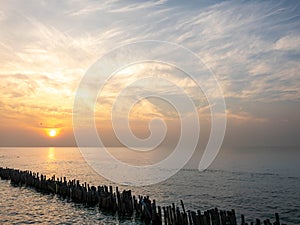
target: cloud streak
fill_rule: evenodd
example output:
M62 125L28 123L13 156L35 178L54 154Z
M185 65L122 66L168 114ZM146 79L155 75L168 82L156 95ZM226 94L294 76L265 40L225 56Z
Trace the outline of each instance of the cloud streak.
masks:
M268 120L268 115L256 116L255 110L240 111L237 106L246 108L249 102L265 103L291 101L299 104L300 88L300 62L300 30L300 3L296 1L258 2L217 1L184 3L179 1L122 1L118 0L97 2L93 1L69 1L60 2L10 1L0 3L0 58L1 62L0 75L2 120L11 119L13 114L17 121L21 120L27 124L31 123L29 111L33 110L36 117L52 117L57 118L59 124L64 124L63 118L70 123L70 114L77 85L87 69L102 55L117 46L136 41L150 39L173 42L184 46L194 51L207 66L213 71L221 86L227 102L228 112L233 120L256 121ZM121 86L140 76L123 74L108 86L103 107L112 102L115 94ZM173 74L172 79L185 88L197 103L200 110L206 107L205 102L198 96L191 82ZM146 101L143 106L156 113L163 113L162 109L155 107L154 102ZM18 117L21 109L26 115L26 119ZM166 87L160 91L174 93ZM165 115L171 116L165 109Z

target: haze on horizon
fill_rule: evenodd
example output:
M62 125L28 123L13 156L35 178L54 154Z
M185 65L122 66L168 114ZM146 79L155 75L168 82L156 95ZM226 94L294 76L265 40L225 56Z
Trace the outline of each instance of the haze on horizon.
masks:
M27 147L36 146L76 146L72 126L72 110L76 90L87 69L102 55L117 46L141 40L159 40L177 43L194 51L216 76L223 91L227 109L227 128L223 146L300 146L300 28L300 2L296 1L199 1L195 2L167 1L76 1L0 1L0 147L15 146ZM112 133L110 125L108 105L122 85L130 82L131 78L155 71L164 76L172 76L195 97L205 137L209 132L209 109L202 93L196 92L177 70L166 66L142 64L118 72L119 78L108 86L104 95L106 102L97 102L96 109L98 113L95 120L102 126L101 132L108 146L116 146L120 145ZM144 137L148 136L147 123L153 116L165 119L170 127L177 127L178 119L173 108L168 105L152 99L145 99L132 110L132 127L137 136ZM167 137L171 145L175 143L179 133L171 130ZM56 128L59 134L53 139L46 134L50 128Z

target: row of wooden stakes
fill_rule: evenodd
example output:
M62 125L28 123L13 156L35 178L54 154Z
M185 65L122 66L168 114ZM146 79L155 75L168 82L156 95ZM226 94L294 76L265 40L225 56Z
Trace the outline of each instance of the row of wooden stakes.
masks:
M49 194L55 194L60 197L68 199L73 202L91 206L98 206L100 210L113 213L117 213L119 217L128 218L135 218L145 224L162 225L162 224L169 225L237 225L236 215L234 210L229 211L214 209L207 210L202 213L200 210L194 211L186 210L182 199L180 202L180 208L173 203L168 206L157 206L155 200L150 200L149 196L133 196L131 190L124 190L120 192L117 186L114 191L112 186L91 186L85 182L84 184L80 184L79 180L71 180L67 181L66 177L62 178L48 178L44 175L30 171L23 171L18 169L6 168L0 167L0 175L1 179L10 180L12 185L17 186L23 186L33 188L38 191ZM250 222L251 225L280 225L279 217L278 213L275 213L275 220L273 223L268 219L262 222L258 219L254 222ZM241 225L249 225L245 221L244 215L241 215Z

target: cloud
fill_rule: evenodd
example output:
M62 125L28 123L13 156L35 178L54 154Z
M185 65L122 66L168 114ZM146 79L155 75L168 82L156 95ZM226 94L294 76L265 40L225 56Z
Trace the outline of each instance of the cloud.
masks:
M114 0L116 1L103 1L100 3L91 2L87 5L85 2L82 6L83 7L78 7L78 9L72 10L67 13L71 16L85 16L97 13L104 11L112 13L132 13L130 12L136 13L136 11L144 10L149 8L152 9L167 2L166 0L152 1L133 3L129 1L126 2L122 1Z
M40 127L40 123L49 124L49 126L61 126L70 127L71 123L73 96L72 84L65 82L58 82L54 79L43 74L2 74L0 83L1 107L0 116L2 125L10 125L30 127Z
M15 118L27 124L36 119L30 117L31 110L38 119L56 117L59 124L63 124L63 117L69 117L77 86L88 68L100 57L111 49L124 44L141 40L150 39L174 42L190 49L197 54L203 63L214 73L222 88L229 110L229 116L237 120L261 122L252 117L254 109L239 111L237 105L245 106L250 102L264 103L290 101L298 103L300 94L299 59L300 34L298 30L300 25L299 15L300 5L297 1L255 1L251 2L223 1L182 2L178 1L100 1L70 1L61 2L9 1L0 1L0 58L1 62L0 77L2 113L3 118ZM184 88L187 94L191 96L197 105L199 111L206 109L207 105L203 95L187 77L167 67L140 67L137 72L121 71L117 79L112 79L106 88L100 105L103 109L113 101L118 91L146 73L153 77L159 68L161 78L170 78L176 85ZM171 111L160 107L157 102L148 100L141 105L141 110L144 106L149 112L160 113L172 117ZM158 91L178 97L176 89L165 83L159 83ZM132 87L132 92L150 91L153 84L144 85L140 83ZM213 88L211 82L207 81L202 84L209 88ZM139 97L131 93L130 98ZM179 62L187 59L178 57ZM167 51L160 54L173 54Z
M300 50L300 34L296 35L288 35L281 38L277 41L276 42L274 48L275 50L279 50L290 51L290 50L299 52Z
M17 74L12 76L8 75L2 75L1 78L0 88L2 96L2 97L7 98L15 98L34 95L35 91L36 91L37 85L36 81L31 79L26 75L21 74Z
M261 88L253 89L257 83L264 84L258 74L271 74L279 77L278 65L288 62L290 56L289 51L295 50L300 39L295 29L300 22L294 18L299 4L292 4L283 2L270 5L270 2L225 2L205 4L189 4L173 3L162 1L141 3L114 1L107 1L103 3L92 2L87 4L76 2L72 6L65 4L63 9L59 4L49 4L49 11L57 11L60 23L47 12L44 20L34 14L28 15L29 9L25 7L23 12L15 17L17 27L24 31L25 36L17 39L17 46L13 46L7 39L0 42L3 48L4 68L18 72L26 70L33 72L44 70L48 72L57 72L63 68L72 68L83 71L103 53L113 46L140 39L155 39L172 41L191 48L213 70L224 86L226 96L239 98L246 95L240 95L240 88L250 97L250 93L260 92ZM73 28L75 20L74 15L78 16L85 15L81 20L82 27L76 25L77 31ZM252 83L250 91L241 83ZM285 80L295 79L286 72ZM3 27L9 31L7 35L12 34L10 27ZM277 50L284 50L288 52L284 55ZM280 86L286 86L288 82L282 82ZM61 29L69 26L74 29ZM273 95L269 100L276 100ZM16 58L12 64L11 58ZM77 76L82 76L83 72Z
M227 118L230 120L234 120L236 124L237 123L264 123L269 122L268 118L264 118L256 117L247 112L245 112L241 111L237 113L233 112L231 111L233 110L228 110L227 113Z

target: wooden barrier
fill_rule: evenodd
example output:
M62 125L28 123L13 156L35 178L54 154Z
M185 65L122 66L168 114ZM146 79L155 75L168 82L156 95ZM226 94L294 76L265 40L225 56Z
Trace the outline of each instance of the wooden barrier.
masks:
M91 206L96 206L101 210L113 213L117 213L119 217L130 218L134 216L145 224L162 225L162 224L169 225L237 225L235 210L228 211L220 210L217 208L204 211L202 214L200 210L194 211L186 210L182 199L180 203L182 210L173 203L171 205L162 207L157 205L155 200L150 200L149 196L133 196L131 190L124 190L120 192L117 186L114 191L112 186L91 186L86 183L80 184L80 180L71 180L67 181L66 177L55 178L55 175L48 179L45 175L28 171L23 171L16 169L0 167L0 178L6 180L10 180L13 186L23 186L33 188L37 191L49 194L54 194L62 198L78 203ZM263 225L280 225L279 214L275 212L275 221L272 223L269 219L263 220ZM241 225L248 225L243 214L241 216ZM261 220L256 218L255 225L261 225ZM250 225L255 224L251 220Z

